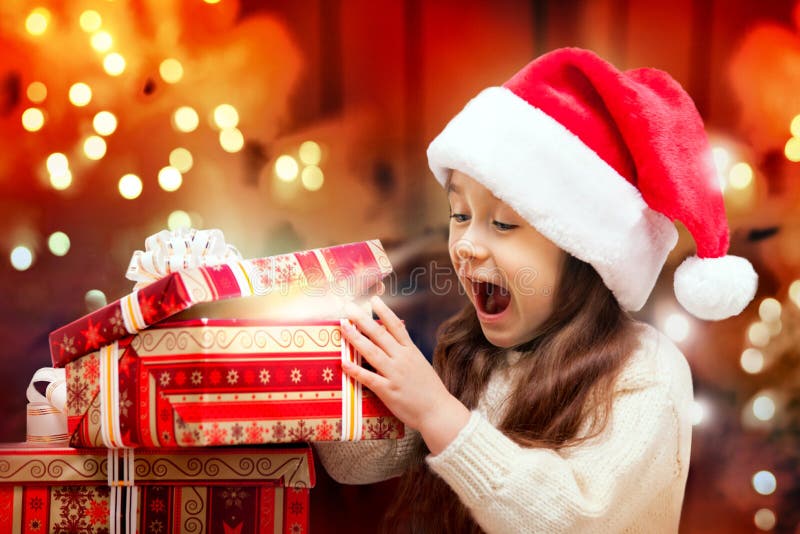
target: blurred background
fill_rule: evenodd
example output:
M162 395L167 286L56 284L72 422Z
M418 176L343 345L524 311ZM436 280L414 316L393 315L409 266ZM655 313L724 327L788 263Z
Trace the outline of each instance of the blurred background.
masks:
M98 305L128 293L132 284L123 277L131 254L159 229L186 226L221 229L247 258L375 238L381 239L395 266L387 297L427 356L432 351L436 326L467 302L457 290L441 291L442 280L453 279L446 248L447 203L426 167L425 147L453 115L484 87L501 84L533 57L561 46L589 47L621 68L656 67L670 72L694 98L711 138L732 231L731 253L749 258L761 277L757 297L741 316L718 323L701 322L681 312L671 290L673 270L695 247L684 229L646 308L636 315L667 333L685 353L693 370L696 404L691 463L680 532L800 532L800 124L800 9L794 1L648 0L547 1L231 0L3 0L0 11L0 305L0 441L25 440L25 388L34 370L50 363L46 334ZM363 487L343 487L330 480L319 465L317 488L312 491L312 526L315 532L333 532L361 517L355 531L372 532L392 494L394 481Z

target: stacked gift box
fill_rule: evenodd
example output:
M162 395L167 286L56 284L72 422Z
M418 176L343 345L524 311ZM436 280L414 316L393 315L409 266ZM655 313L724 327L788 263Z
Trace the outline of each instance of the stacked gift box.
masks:
M146 250L135 252L127 276L138 283L130 294L50 333L52 369L39 371L33 381L48 384L44 392L29 387L29 444L0 450L0 533L54 530L90 532L150 531L155 524L164 532L307 532L309 491L315 480L308 441L394 439L403 436L403 426L374 395L340 371L343 358L360 364L360 357L342 337L339 318L343 303L365 294L392 270L381 244L376 240L244 261L217 231L163 232L146 240ZM53 445L65 439L70 447Z

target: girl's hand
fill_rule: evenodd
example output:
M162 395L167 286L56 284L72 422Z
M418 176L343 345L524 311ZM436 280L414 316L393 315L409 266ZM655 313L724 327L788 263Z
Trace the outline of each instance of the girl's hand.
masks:
M435 455L446 448L470 418L469 410L457 399L450 394L432 367L410 338L404 324L379 297L373 296L370 300L383 325L378 324L370 315L351 303L346 307L347 318L357 325L357 329L344 320L343 335L375 369L376 373L348 362L343 363L342 368L345 373L359 381L377 395L392 412L407 426L419 430L429 449Z

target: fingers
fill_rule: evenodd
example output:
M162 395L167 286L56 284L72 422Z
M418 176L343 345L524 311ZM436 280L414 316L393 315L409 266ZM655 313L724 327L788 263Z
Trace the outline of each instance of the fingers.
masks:
M368 338L362 334L347 320L341 321L343 334L353 346L379 373L384 374L389 358L383 350L377 346Z
M398 342L392 334L385 328L373 320L371 316L350 302L346 307L347 314L347 318L354 322L360 331L385 352L390 355L397 349Z
M375 311L388 331L399 344L410 347L413 343L404 324L390 308L377 296L373 296L370 301Z
M342 370L347 374L377 394L378 392L383 390L388 383L387 379L379 375L351 362L345 361L342 364Z

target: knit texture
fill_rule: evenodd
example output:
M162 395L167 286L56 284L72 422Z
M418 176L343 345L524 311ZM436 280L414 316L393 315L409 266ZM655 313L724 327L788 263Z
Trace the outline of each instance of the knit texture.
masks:
M466 425L448 447L438 455L426 457L427 464L451 486L485 532L677 533L689 464L691 436L690 412L693 395L692 381L688 363L672 342L649 325L642 325L639 348L626 366L616 386L616 396L608 426L602 434L581 444L560 450L521 447L495 428L504 414L504 401L510 392L514 367L496 372ZM323 465L336 480L346 483L369 483L399 475L409 464L419 433L410 430L403 440L314 444ZM588 420L580 433L588 431Z

